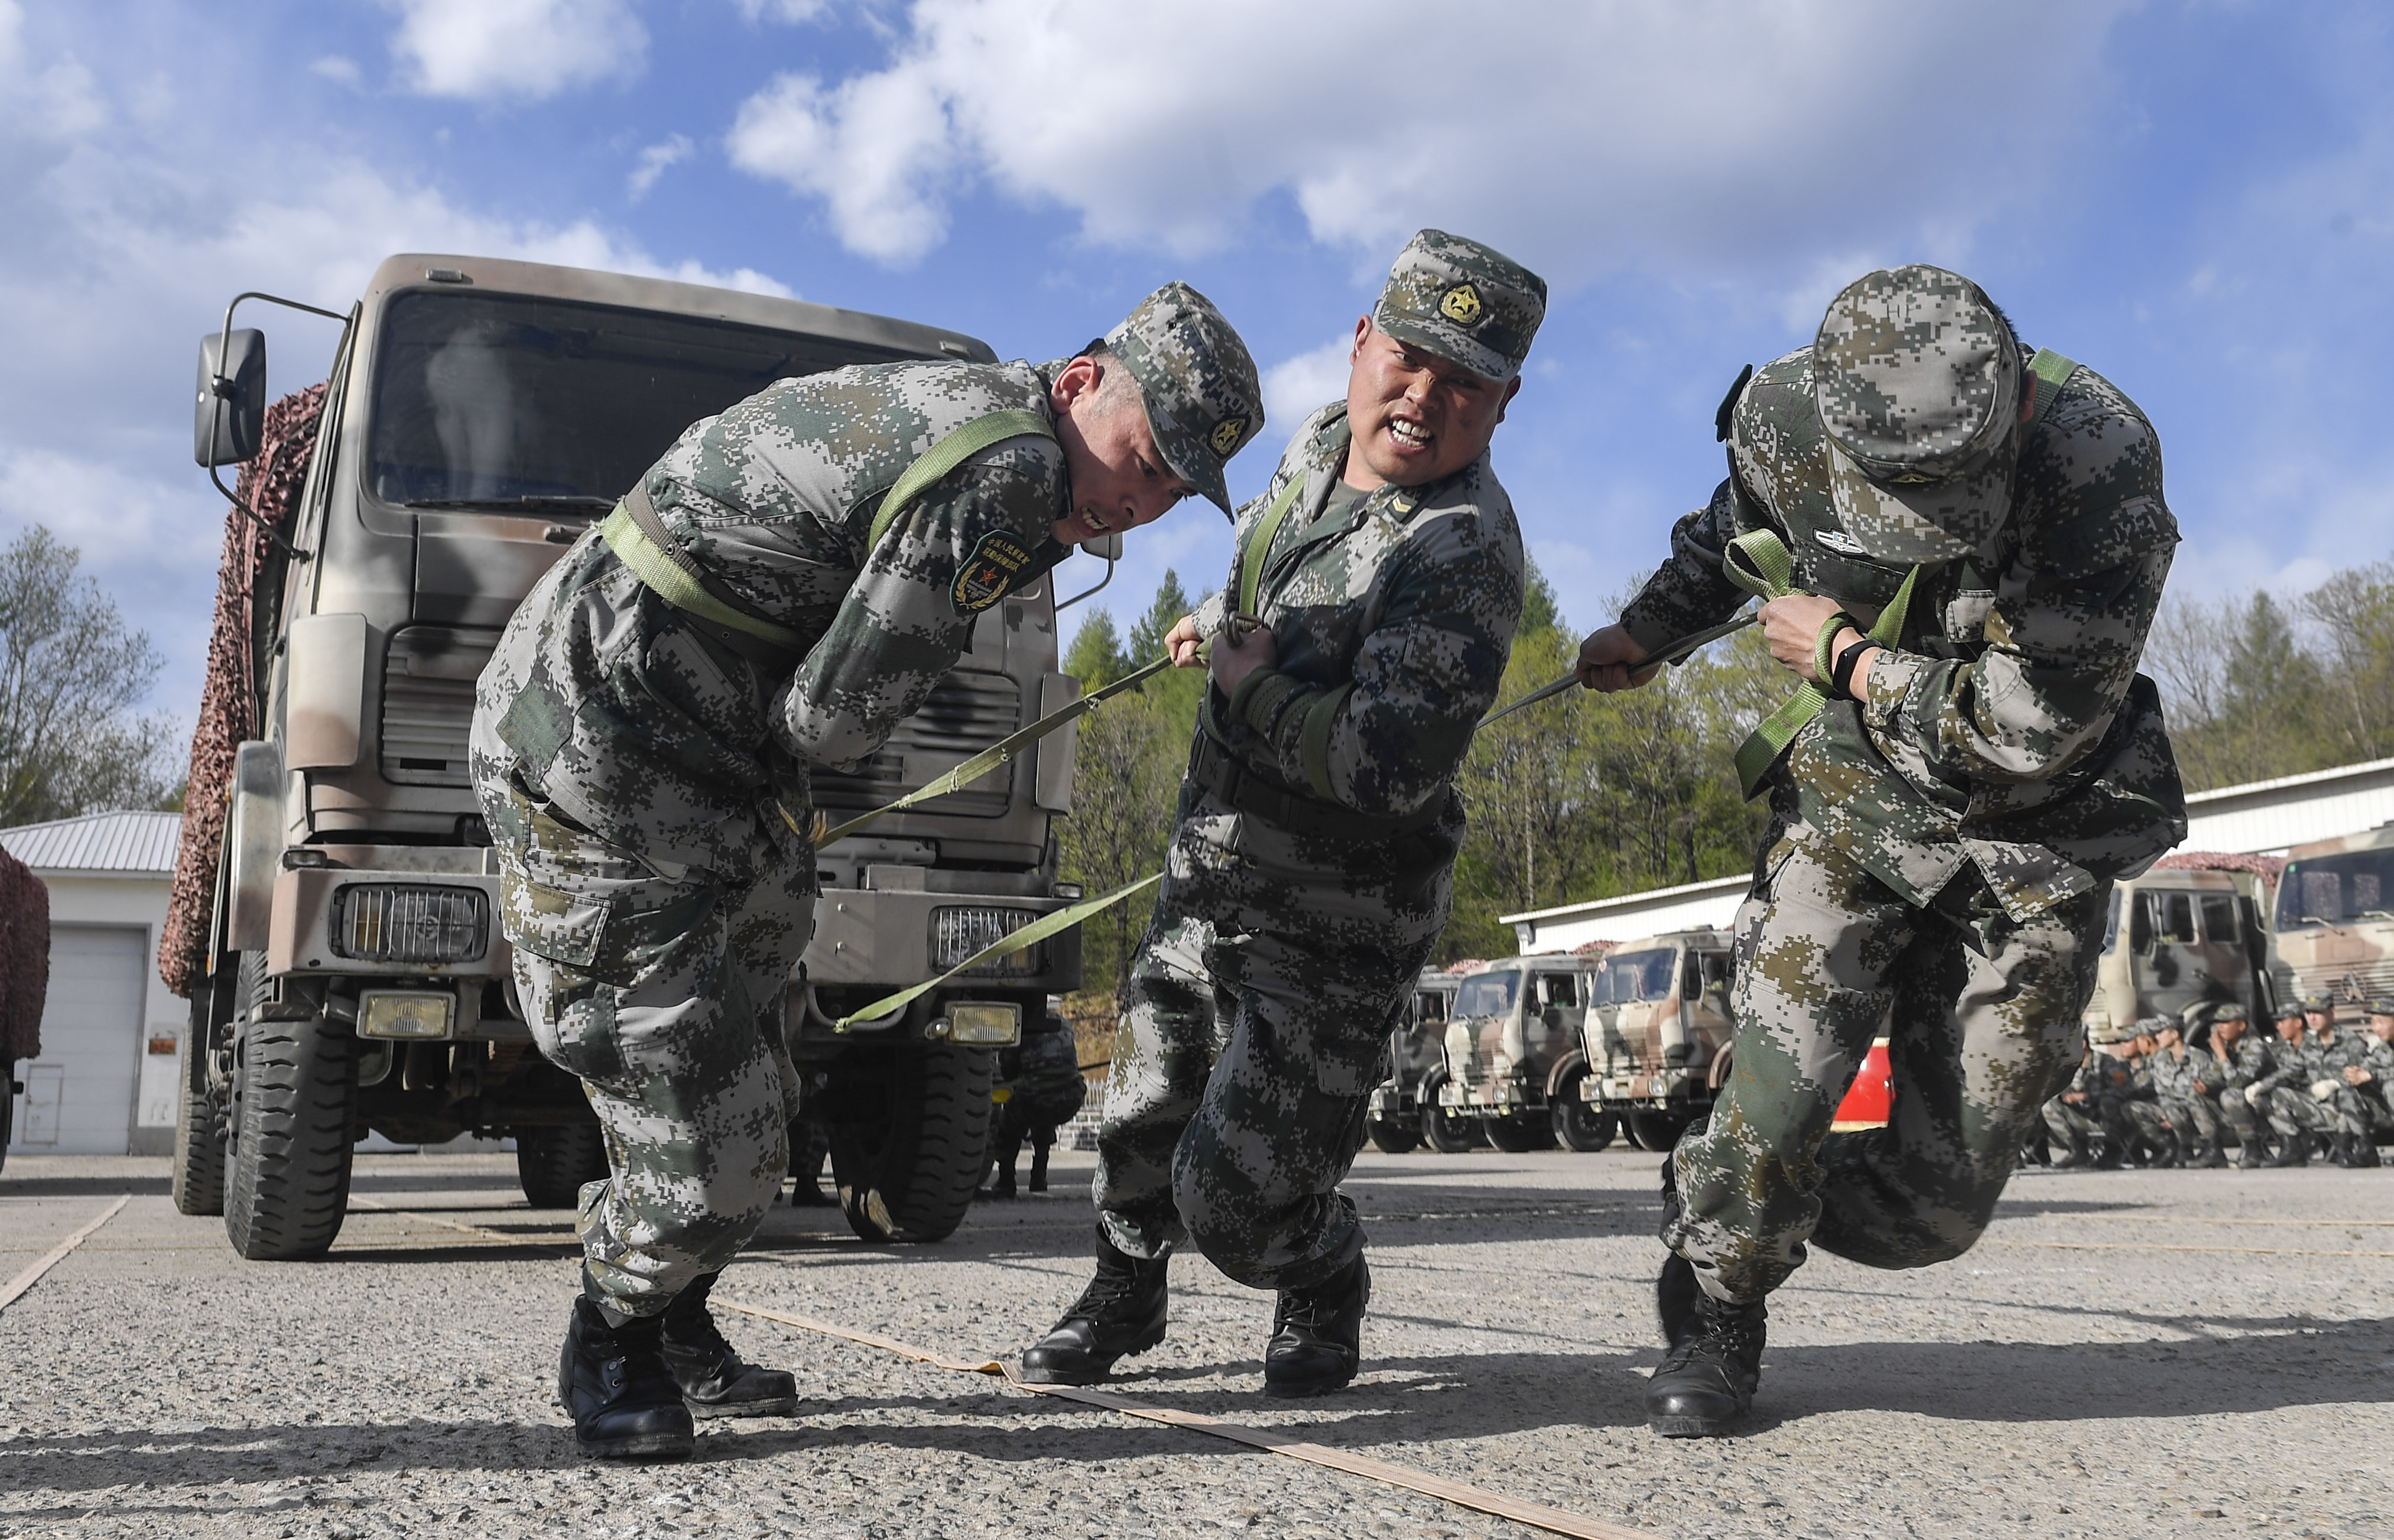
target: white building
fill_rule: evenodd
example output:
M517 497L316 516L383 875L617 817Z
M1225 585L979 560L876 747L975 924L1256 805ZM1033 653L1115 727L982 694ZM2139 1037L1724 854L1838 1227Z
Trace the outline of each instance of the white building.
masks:
M28 1086L14 1107L9 1154L162 1154L169 1152L174 1121L178 1050L189 1007L160 981L156 961L182 819L174 812L114 812L0 830L0 846L28 865L48 888L51 924L50 973L42 1027L42 1056L17 1063L15 1076Z
M2394 821L2394 759L2384 759L2201 793L2188 796L2189 834L2179 849L2283 856L2292 846L2360 832ZM1520 953L1570 951L1596 941L1619 942L1672 930L1730 925L1751 880L1743 874L1730 877L1502 916L1514 929Z

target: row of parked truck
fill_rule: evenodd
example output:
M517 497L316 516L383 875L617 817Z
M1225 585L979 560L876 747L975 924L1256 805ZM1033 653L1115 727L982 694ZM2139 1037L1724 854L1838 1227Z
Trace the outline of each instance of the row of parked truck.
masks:
M1722 928L1672 930L1597 952L1529 954L1420 977L1408 1018L1392 1032L1392 1073L1373 1094L1368 1132L1380 1150L1461 1152L1484 1143L1512 1152L1556 1146L1594 1152L1621 1138L1644 1150L1665 1151L1709 1106L1726 1079L1732 1054L1732 935ZM2087 1022L2131 1020L2233 1001L2259 1018L2285 1000L2325 993L2356 1017L2366 999L2394 993L2394 823L2362 834L2295 847L2282 870L2254 858L2188 856L2114 888ZM1842 1125L1885 1121L1888 1100L1886 1037L1881 1036L1838 1117Z

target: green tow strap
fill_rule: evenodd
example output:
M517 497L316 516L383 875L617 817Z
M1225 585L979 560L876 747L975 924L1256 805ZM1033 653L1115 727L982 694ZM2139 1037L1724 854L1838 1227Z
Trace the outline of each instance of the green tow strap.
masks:
M1791 698L1756 728L1737 751L1733 761L1744 796L1755 797L1772 766L1801 729L1826 704L1829 696L1820 683L1806 679ZM1731 540L1725 554L1723 571L1738 586L1766 601L1802 593L1792 586L1794 562L1778 533L1760 529ZM1896 595L1866 634L1869 639L1891 650L1898 640L1921 569L1916 565L1905 576Z
M600 536L630 571L671 606L785 649L802 652L806 639L800 633L727 605L707 592L690 573L661 548L634 521L621 501L599 527Z
M892 801L825 830L814 842L818 849L847 836L888 814L959 789L1013 759L1021 750L1085 714L1112 697L1135 687L1172 665L1168 655L1074 701L991 745L925 785Z
M1240 552L1238 573L1235 587L1238 598L1237 615L1254 615L1263 570L1275 537L1303 487L1305 476L1293 473L1282 489L1251 530L1249 536Z
M870 529L867 549L876 548L888 530L911 502L976 453L1010 439L1030 436L1055 438L1055 429L1042 414L1027 409L1006 409L987 414L953 430L909 466L885 495Z
M1097 899L1089 900L1052 912L1013 931L938 977L900 991L837 1020L834 1032L846 1033L858 1024L875 1021L897 1013L921 995L943 986L958 977L1080 924L1160 881L1164 873L1159 871Z

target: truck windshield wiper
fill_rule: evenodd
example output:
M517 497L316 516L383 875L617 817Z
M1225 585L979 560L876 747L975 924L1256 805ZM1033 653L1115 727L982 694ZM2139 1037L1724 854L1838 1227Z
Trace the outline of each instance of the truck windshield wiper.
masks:
M613 507L615 499L580 494L558 494L554 495L525 495L508 498L424 499L408 501L402 506L418 508L505 512L609 511Z

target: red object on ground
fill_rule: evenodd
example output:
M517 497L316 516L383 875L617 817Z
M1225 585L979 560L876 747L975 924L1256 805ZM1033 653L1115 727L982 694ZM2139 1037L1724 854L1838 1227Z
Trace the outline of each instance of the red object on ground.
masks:
M1833 1127L1840 1130L1885 1125L1890 1120L1891 1083L1888 1040L1883 1037L1874 1040L1861 1070L1835 1113Z

